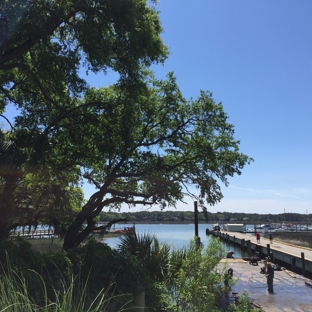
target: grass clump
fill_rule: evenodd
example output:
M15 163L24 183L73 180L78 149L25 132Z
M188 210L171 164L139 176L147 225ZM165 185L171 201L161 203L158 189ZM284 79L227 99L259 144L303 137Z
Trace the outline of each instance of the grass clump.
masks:
M38 273L34 272L33 273L37 278L37 283L38 291L32 295L31 294L26 279L10 269L0 276L0 311L21 312L96 312L112 311L111 306L112 302L116 300L118 296L114 296L110 291L110 289L103 289L91 300L88 299L87 285L88 280L82 288L77 284L77 279L72 278L69 284L64 280L60 281L60 288L51 288L51 285L47 285L43 278ZM115 311L123 311L123 307L113 310Z
M88 243L69 252L39 252L33 249L28 242L20 240L13 242L7 241L0 244L0 281L1 285L0 302L0 311L75 311L120 311L133 305L133 291L135 284L145 285L141 280L140 265L135 257L125 257L105 244L94 241Z

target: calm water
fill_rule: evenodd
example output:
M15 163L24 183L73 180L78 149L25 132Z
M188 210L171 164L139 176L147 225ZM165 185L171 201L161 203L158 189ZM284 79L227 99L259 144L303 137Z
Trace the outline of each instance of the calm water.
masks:
M136 231L139 235L146 233L153 235L155 234L159 241L163 243L168 243L175 247L182 247L187 246L190 240L194 237L195 233L195 228L194 224L135 224ZM210 237L210 236L205 234L207 228L212 229L212 224L199 224L198 229L200 240L206 247ZM234 256L237 257L247 256L246 254L242 254L239 246L230 245L222 242L226 250L230 250L234 251ZM118 236L115 238L111 238L105 239L105 243L107 243L110 247L115 248L118 244L120 240ZM118 228L116 224L116 229L123 229L124 225L120 224L119 223ZM129 227L129 224L125 225Z

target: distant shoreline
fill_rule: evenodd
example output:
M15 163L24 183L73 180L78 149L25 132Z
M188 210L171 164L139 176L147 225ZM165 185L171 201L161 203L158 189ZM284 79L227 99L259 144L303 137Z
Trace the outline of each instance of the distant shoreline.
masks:
M116 223L116 225L125 224L162 224L194 224L194 221L184 221L186 222L180 221L134 221L136 222L130 221L126 221L128 222L122 222ZM213 224L217 223L215 221L211 221L207 223L208 222L200 221L197 223L202 224ZM107 223L110 221L101 221L98 223L103 224Z

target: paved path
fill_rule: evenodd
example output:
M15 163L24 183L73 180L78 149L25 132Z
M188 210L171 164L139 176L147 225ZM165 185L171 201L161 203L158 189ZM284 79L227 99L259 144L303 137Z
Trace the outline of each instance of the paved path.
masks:
M277 250L299 257L301 257L301 252L304 252L305 258L307 260L308 260L312 261L312 249L293 245L284 243L284 242L274 240L274 233L273 236L273 243L269 245L271 250ZM256 244L256 238L254 234L252 235L243 233L233 232L225 232L231 236L235 236L237 238L241 239L250 240L252 244ZM269 239L268 239L261 237L260 242L261 243L257 245L261 245L265 247L270 243Z
M268 294L267 289L266 279L265 275L260 273L260 267L264 265L264 262L259 262L259 266L251 265L247 262L240 259L225 259L221 261L226 263L227 267L233 269L233 279L239 279L236 285L232 287L232 292L237 292L239 295L244 288L250 295L250 300L261 307L265 312L312 312L312 288L306 285L305 282L312 283L312 281L299 275L293 273L293 277L284 271L275 271L274 282L274 295Z

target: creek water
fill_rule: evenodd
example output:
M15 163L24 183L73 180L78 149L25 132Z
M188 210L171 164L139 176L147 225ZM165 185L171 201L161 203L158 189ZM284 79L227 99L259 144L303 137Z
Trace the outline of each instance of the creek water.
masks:
M136 233L139 235L146 234L155 235L160 243L165 243L169 244L174 248L186 247L195 234L195 228L194 224L135 224ZM211 236L206 234L206 229L212 229L212 224L198 224L198 234L200 238L201 243L206 247L208 243ZM247 253L241 251L240 247L235 245L222 242L222 244L228 252L230 250L234 252L234 258L247 257ZM120 241L119 237L106 238L103 242L109 245L110 247L115 248L117 247ZM122 224L118 224L118 229L123 229L124 226L129 226L129 224L124 225Z

